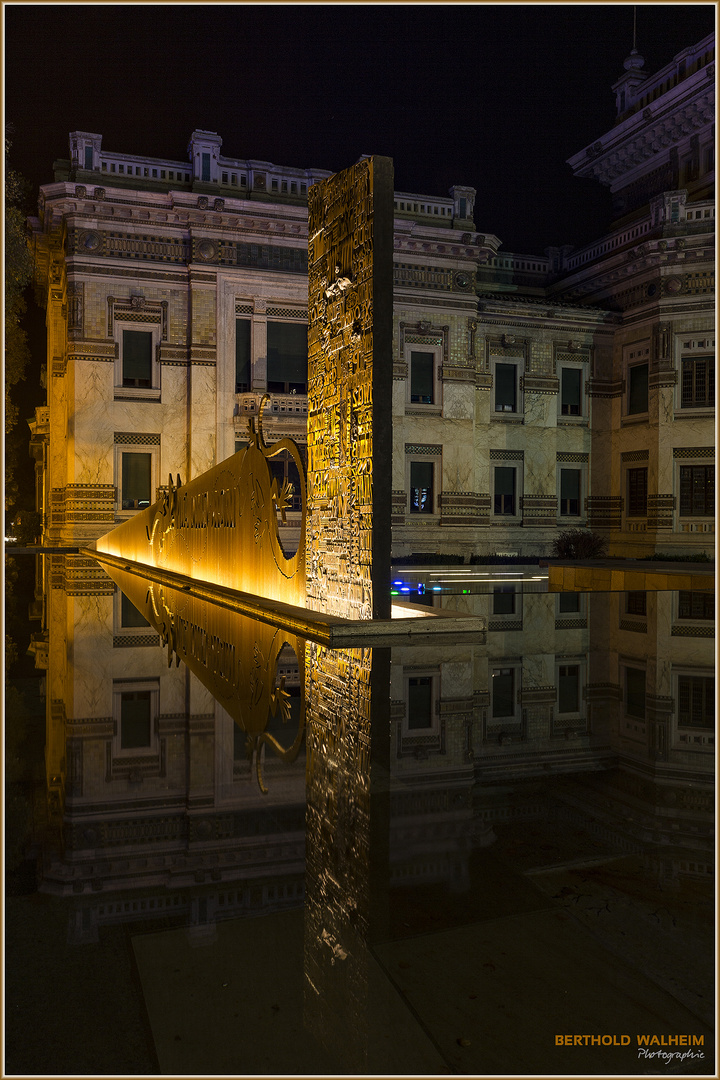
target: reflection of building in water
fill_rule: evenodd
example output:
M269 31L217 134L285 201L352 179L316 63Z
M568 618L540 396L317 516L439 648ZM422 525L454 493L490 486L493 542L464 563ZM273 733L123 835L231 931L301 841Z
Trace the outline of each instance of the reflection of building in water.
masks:
M611 187L616 217L607 234L577 250L555 245L542 256L505 251L487 228L491 209L476 222L474 188L454 186L446 198L395 192L393 326L393 547L396 555L425 552L548 554L557 529L589 525L608 534L614 554L711 550L714 527L714 161L713 34L650 75L635 53L616 85L617 118L613 127L570 159L575 174ZM54 181L42 187L33 241L48 327L48 400L32 424L45 543L71 545L97 537L156 498L170 473L188 480L231 455L246 439L246 418L257 414L263 392L271 394L268 439L289 435L304 445L307 416L307 191L325 173L224 156L219 135L199 129L190 135L190 162L156 160L103 149L100 134L72 132L69 160L56 163ZM276 479L293 481L294 463L288 459L273 464ZM71 577L77 556L63 556L64 574Z
M61 835L60 850L44 865L42 889L77 896L75 934L84 940L105 922L178 917L201 923L300 903L304 892L304 752L285 765L258 746L248 761L247 734L234 722L235 705L224 708L186 665L171 664L157 632L108 580L103 595L53 590L48 602L49 632L46 764L52 821ZM300 685L296 658L287 646L276 656L273 687L283 675L292 715L288 725L266 711L267 730L287 744L289 727L297 730ZM269 794L260 794L256 772L258 754L264 758L263 778ZM187 887L207 885L206 895L189 897Z

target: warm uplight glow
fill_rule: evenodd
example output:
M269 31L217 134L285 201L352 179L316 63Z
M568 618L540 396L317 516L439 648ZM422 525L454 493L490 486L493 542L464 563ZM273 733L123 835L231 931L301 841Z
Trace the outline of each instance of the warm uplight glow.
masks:
M189 577L305 608L305 515L303 511L300 542L296 554L286 559L279 539L278 514L284 519L288 493L271 476L267 461L286 450L294 460L300 477L302 506L306 499L304 472L298 447L288 438L266 447L262 432L262 406L256 429L252 430L249 446L184 486L172 482L161 500L140 512L97 541L97 550L133 562L176 572Z

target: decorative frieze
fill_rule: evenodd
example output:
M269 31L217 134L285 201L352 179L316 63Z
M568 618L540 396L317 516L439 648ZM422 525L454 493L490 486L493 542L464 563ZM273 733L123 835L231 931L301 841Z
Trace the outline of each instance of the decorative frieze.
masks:
M710 458L714 460L715 455L715 451L714 447L709 446L707 447L673 447L673 458L678 459Z
M580 452L557 452L556 459L558 463L587 463L589 460L589 454Z
M649 451L646 449L641 449L637 450L627 451L621 453L621 460L623 464L634 462L645 462L649 460Z
M586 501L586 505L588 517L588 525L593 528L619 530L622 522L623 500L622 496L589 496Z
M126 445L160 445L161 438L159 433L123 432L114 432L114 443Z
M308 275L308 255L307 248L282 247L273 245L238 242L236 248L236 265L240 266L286 273Z
M525 393L530 393L542 395L557 395L559 392L559 380L555 377L545 377L525 374L522 379L522 387Z
M406 455L423 455L438 456L442 454L442 445L416 444L405 443L405 451Z
M508 449L490 449L489 456L491 461L524 461L524 450Z

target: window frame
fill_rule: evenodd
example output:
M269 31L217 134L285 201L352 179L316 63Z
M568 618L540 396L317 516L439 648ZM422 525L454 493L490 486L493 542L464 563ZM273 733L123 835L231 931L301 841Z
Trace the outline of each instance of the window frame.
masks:
M583 501L586 497L585 488L585 478L588 470L582 467L584 463L568 462L557 462L557 510L558 518L565 522L569 519L578 522L584 518L583 509ZM578 481L577 513L563 512L562 485L562 472L573 472L578 474Z
M411 669L403 669L404 711L401 729L404 738L420 734L427 735L439 733L440 725L440 712L439 708L441 675L441 670L439 666L428 666L427 668ZM431 709L430 724L422 727L410 727L410 680L419 679L430 679L430 693Z
M140 323L124 319L121 313L113 318L113 331L116 348L116 356L114 368L114 398L161 401L161 365L159 361L159 350L162 330L160 322L154 323ZM124 375L123 371L124 331L147 333L151 334L151 387L143 387L125 386L123 383Z
M440 514L439 506L441 494L439 480L442 476L442 454L428 454L414 453L406 455L406 515L414 520L430 520L438 518ZM412 464L431 464L433 471L432 506L431 511L413 510L412 505Z
M122 620L122 600L124 595L119 586L115 586L113 597L113 638L130 638L143 637L157 639L158 635L156 630L148 621L145 625L131 626L124 626ZM132 603L128 598L127 602Z
M696 355L688 350L681 353L679 360L679 365L677 399L677 411L683 414L695 415L703 411L714 411L715 405L715 355L714 351L704 351L701 355ZM685 369L688 364L695 366L700 362L705 362L706 366L705 378L706 384L706 391L705 400L700 402L693 400L687 403L684 399L685 377ZM692 373L693 388L697 376ZM712 390L709 389L712 383Z
M499 522L516 523L522 520L522 509L521 504L522 498L523 462L519 460L500 461L491 458L490 463L491 473L490 477L491 519ZM496 512L495 506L496 492L496 471L499 468L515 470L515 489L514 496L515 504L512 513Z
M555 676L556 698L553 708L553 720L561 718L565 721L586 721L586 713L584 707L584 697L587 675L587 663L582 657L555 657ZM560 672L563 667L577 668L577 709L560 711Z
M649 416L649 381L650 367L649 360L632 362L627 365L627 381L625 409L626 416L635 419ZM644 409L632 409L631 404L633 377L633 373L638 371L645 368L646 374L646 400Z
M715 491L714 484L715 462L710 463L705 459L689 459L676 459L677 479L677 519L683 524L689 524L695 521L703 524L709 521L714 521L715 513ZM713 475L712 495L708 497L707 487L705 491L705 510L698 512L693 508L689 512L685 512L683 506L683 475L686 469L694 470L699 469L712 469ZM708 510L709 497L713 506ZM691 487L690 498L692 506L692 489Z
M113 723L112 756L113 761L120 764L129 758L146 757L150 758L159 755L159 733L158 729L160 680L156 678L139 678L114 681L112 690L113 696ZM148 746L122 748L122 695L135 692L150 692L150 741Z
M156 443L132 443L114 443L114 473L116 494L115 495L115 516L130 517L144 510L148 507L123 508L122 471L124 454L150 454L150 499L148 505L153 505L157 499L157 490L159 485L160 467L160 445Z
M524 398L523 387L524 359L519 357L490 356L492 379L492 397L490 411L492 419L503 419L521 417L524 412ZM515 369L515 409L497 408L497 398L498 384L497 369L499 365Z
M429 344L414 342L404 342L404 360L407 366L407 376L405 380L405 410L417 410L424 413L440 415L442 411L442 380L441 375L443 352L443 344ZM433 371L433 401L429 403L412 401L412 352L430 354L434 357L432 363Z
M647 720L647 698L648 694L647 677L647 669L645 665L634 663L625 663L622 667L622 677L623 716L629 720L645 723ZM630 671L635 672L642 672L644 679L642 714L635 712L630 712L628 708L629 702L628 675Z
M586 371L586 365L580 362L574 363L563 361L558 364L559 368L559 388L557 398L557 417L563 423L579 422L588 418L588 397L585 392L587 380ZM580 392L579 413L563 413L563 374L566 370L579 372L580 381Z
M627 465L625 471L625 486L626 504L625 517L631 519L635 519L639 520L646 519L648 515L648 491L649 467L646 463L645 465ZM632 481L631 474L641 473L645 472L644 509L640 512L637 511L637 504L631 501L631 487Z
M522 685L522 662L498 659L489 661L488 670L489 698L486 725L486 734L500 734L504 725L511 725L516 726L522 722L522 707L521 703ZM506 671L511 672L513 677L512 688L512 713L501 716L494 716L494 679L497 673L501 673Z

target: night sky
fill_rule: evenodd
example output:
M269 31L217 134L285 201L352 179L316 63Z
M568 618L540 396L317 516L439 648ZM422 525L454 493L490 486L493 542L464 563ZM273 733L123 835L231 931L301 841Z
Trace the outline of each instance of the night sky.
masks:
M68 157L68 132L77 129L102 133L104 149L185 161L188 138L195 127L217 131L223 139L223 154L335 170L353 163L362 153L390 155L395 161L395 189L444 196L453 183L476 187L476 228L499 236L507 250L540 254L548 244L580 244L605 231L610 219L608 193L594 182L574 179L565 160L611 127L615 114L612 86L632 46L633 5L551 4L376 4L18 5L5 5L6 92L5 120L14 127L11 163L36 186L52 180L52 160ZM714 28L714 3L637 5L637 45L651 73Z

